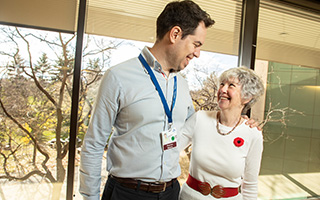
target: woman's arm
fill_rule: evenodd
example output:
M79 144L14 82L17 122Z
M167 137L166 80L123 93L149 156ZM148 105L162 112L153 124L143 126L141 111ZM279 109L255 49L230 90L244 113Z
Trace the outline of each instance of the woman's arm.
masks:
M257 199L258 193L258 177L260 169L261 160L263 148L263 139L261 131L257 131L252 133L254 137L254 138L249 149L246 161L245 169L243 177L242 187L241 187L243 198L245 200Z

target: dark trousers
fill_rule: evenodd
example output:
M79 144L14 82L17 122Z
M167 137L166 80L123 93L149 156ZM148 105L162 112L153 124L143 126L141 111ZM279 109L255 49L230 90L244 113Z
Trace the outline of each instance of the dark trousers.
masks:
M132 189L124 187L113 178L109 176L105 186L102 198L102 200L178 200L180 189L180 185L178 181L176 181L163 192L157 193L155 193L143 191L136 189Z

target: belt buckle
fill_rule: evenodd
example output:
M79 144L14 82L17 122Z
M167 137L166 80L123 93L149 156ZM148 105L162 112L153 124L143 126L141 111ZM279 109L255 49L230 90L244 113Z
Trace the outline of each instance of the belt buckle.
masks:
M213 187L211 191L211 195L216 198L222 198L225 194L226 193L221 185L217 185Z
M205 196L211 193L211 187L209 183L205 182L202 182L198 184L199 189L201 194L205 195Z
M167 182L164 182L164 183L162 191L164 192L166 190Z

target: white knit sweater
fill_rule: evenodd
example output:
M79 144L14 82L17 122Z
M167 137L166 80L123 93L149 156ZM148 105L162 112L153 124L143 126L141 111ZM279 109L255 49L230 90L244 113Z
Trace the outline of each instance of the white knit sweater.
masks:
M211 186L220 185L224 187L231 187L238 188L241 184L241 193L235 197L223 198L223 200L228 199L242 199L246 200L253 199L257 199L257 194L258 176L260 168L261 158L263 147L263 140L262 133L255 128L251 128L243 123L236 127L234 131L227 135L222 135L217 132L216 125L216 112L210 111L199 111L189 118L184 127L179 134L178 143L180 150L184 149L188 144L192 143L192 149L189 172L191 176L203 182L208 182ZM182 188L180 198L184 200L201 199L215 199L212 195L204 196L200 193L190 188L185 184ZM242 146L237 147L234 143L235 138L241 138L245 141ZM232 129L232 127L227 127L219 124L220 130L225 133Z

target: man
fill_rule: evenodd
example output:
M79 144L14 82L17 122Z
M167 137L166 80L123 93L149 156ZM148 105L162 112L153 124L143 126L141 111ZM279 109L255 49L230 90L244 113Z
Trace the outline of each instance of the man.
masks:
M96 100L94 110L87 133L85 137L81 153L80 176L80 192L86 200L96 200L100 199L101 171L101 164L104 147L113 129L113 133L108 144L107 161L107 168L109 175L104 191L102 199L107 200L120 200L124 199L141 200L148 199L178 200L180 186L176 178L180 175L179 156L176 140L179 130L190 115L194 113L194 110L187 83L178 72L186 67L191 59L200 55L200 48L204 43L207 29L215 23L207 13L192 1L170 2L157 19L157 40L152 48L145 47L138 58L131 59L109 69L104 76Z

